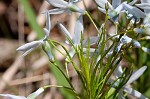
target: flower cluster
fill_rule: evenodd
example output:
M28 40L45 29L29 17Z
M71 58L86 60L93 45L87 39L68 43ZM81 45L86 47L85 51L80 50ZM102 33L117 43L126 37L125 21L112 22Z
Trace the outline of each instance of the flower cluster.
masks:
M68 2L65 0L45 0L50 4L56 8L44 12L46 19L46 29L44 27L45 35L42 39L28 43L22 46L17 49L19 51L26 51L22 56L26 56L30 52L41 45L47 55L50 61L56 65L53 54L52 55L51 43L55 47L55 42L49 40L50 30L51 29L50 16L53 14L62 14L66 12L71 15L74 12L80 14L75 24L73 37L68 30L60 23L58 24L61 31L66 37L66 44L70 45L71 49L68 51L64 46L59 43L67 53L66 60L65 59L66 71L68 73L64 73L64 77L67 74L66 78L70 85L73 91L77 96L80 99L73 86L70 82L68 71L67 67L68 63L71 63L81 80L82 85L84 90L86 94L83 98L96 99L104 99L107 97L112 98L116 97L119 99L124 99L127 95L122 92L124 92L131 95L141 99L149 99L143 95L139 92L128 86L129 85L140 77L144 73L148 66L144 66L134 72L129 69L127 74L125 68L123 71L123 66L121 66L121 62L128 50L136 48L140 49L147 53L150 53L150 49L143 46L141 43L142 40L149 40L150 38L149 34L150 30L150 0L141 0L140 4L135 3L139 0L134 0L128 3L127 1L123 2L120 0L112 0L112 4L106 0L94 0L98 6L98 10L106 14L105 22L101 26L99 30L93 20L88 11L86 11L77 6L77 4L81 0L69 0ZM84 37L84 26L83 17L87 16L96 29L97 31L97 36L86 39ZM32 94L26 98L21 96L17 96L6 94L0 94L0 96L4 96L9 97L13 99L35 99L42 92L40 88L40 92L38 91L34 92L31 98ZM108 33L106 25L110 19L115 27L115 33ZM127 16L124 18L130 22L126 24L128 25L123 29L120 24L122 20L123 15ZM81 66L76 66L76 65L73 59L73 55L76 55ZM112 93L110 92L111 88L116 90ZM95 45L97 47L92 47L91 45ZM58 48L57 50L61 53L61 52ZM135 27L139 25L141 27Z

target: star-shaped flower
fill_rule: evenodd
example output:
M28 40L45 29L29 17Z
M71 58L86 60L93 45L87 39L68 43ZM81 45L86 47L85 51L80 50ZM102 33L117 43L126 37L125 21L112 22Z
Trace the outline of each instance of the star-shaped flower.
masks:
M136 71L134 72L133 73L130 77L126 84L122 86L123 87L119 90L118 95L118 99L125 99L125 97L123 95L123 91L127 93L140 99L149 99L136 90L132 88L128 87L128 85L129 85L140 77L144 72L147 68L147 66L144 66L142 67ZM123 71L121 65L118 65L118 66L115 71L116 77L117 78L121 77L123 73ZM114 86L118 85L116 84L119 83L119 81L117 80L114 85Z
M50 10L49 9L49 14L60 14L66 12L70 13L74 12L78 12L82 14L83 14L86 12L80 8L75 4L77 3L81 0L69 0L69 2L67 2L63 0L46 0L47 2L57 8Z
M74 31L74 36L72 37L68 30L60 23L59 26L62 31L66 36L68 40L66 42L67 44L71 44L69 42L71 41L76 48L79 44L80 46L81 36L83 32L83 22L82 15L80 15L76 23ZM72 47L69 53L71 57L73 57L75 53L75 51L73 47Z
M50 16L48 11L45 13L46 17L46 28L44 28L45 33L45 37L42 38L42 39L35 41L33 41L29 43L27 43L23 45L18 48L17 47L17 51L24 51L24 54L22 56L24 57L25 56L35 49L41 45L42 45L44 51L45 51L49 58L49 60L54 60L54 58L52 54L50 49L51 49L49 44L48 44L47 40L50 34L50 27L51 29L50 20Z
M133 38L128 37L127 35L123 35L121 38L119 43L116 49L116 53L117 51L118 53L123 45L131 43L132 39Z
M142 9L144 9L144 11L147 15L148 14L150 13L150 0L141 0L141 4L135 4L136 6Z
M111 18L114 22L118 22L118 19L119 13L123 11L123 4L121 4L121 0L112 0L112 5L106 0L95 0L95 1L98 5L99 7L98 8L101 12L106 13L105 6L107 3L108 5L108 9L109 7L108 12L108 13Z

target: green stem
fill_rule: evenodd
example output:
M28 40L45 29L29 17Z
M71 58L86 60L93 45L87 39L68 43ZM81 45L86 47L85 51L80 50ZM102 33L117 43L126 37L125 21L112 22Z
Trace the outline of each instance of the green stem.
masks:
M97 31L99 35L101 34L98 28L90 15L86 10L85 13L88 17L94 26Z
M64 88L70 90L75 94L77 99L80 99L79 95L76 93L76 91L71 88L63 86L53 85L46 85L48 86L44 86L43 89L45 89L53 87L60 88Z

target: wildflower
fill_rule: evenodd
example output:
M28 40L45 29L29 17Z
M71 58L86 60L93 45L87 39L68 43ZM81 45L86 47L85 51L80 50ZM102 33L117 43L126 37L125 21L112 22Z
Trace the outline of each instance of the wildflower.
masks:
M108 9L109 7L108 12L108 13L110 17L114 22L118 22L118 19L119 13L123 11L123 2L121 5L121 0L112 0L112 5L106 0L95 0L95 1L98 5L99 7L98 8L101 12L106 13L105 6L107 3L108 5Z
M150 14L147 14L145 18L144 19L143 23L140 28L135 28L134 30L135 32L140 34L144 33L145 34L150 35Z
M120 40L120 44L119 42L117 49L116 47L116 52L119 52L121 48L124 44L129 44L132 40L133 39L127 36L128 35L123 35Z
M49 45L48 41L44 41L42 47L44 51L47 55L49 59L49 61L53 62L54 60L54 56L52 54L51 50L52 50L50 45Z
M69 40L71 40L74 45L76 46L80 44L81 36L81 35L83 32L83 22L82 15L80 16L79 17L76 23L74 31L74 36L72 37L69 32L61 23L59 24L60 28ZM69 42L68 40L67 42Z
M134 47L139 48L141 48L141 44L136 40L133 40L132 42Z
M49 9L49 14L60 14L66 12L68 12L70 14L73 12L78 12L82 14L83 14L86 12L80 8L75 4L77 3L81 0L69 0L69 2L67 2L63 0L46 0L47 2L55 7L57 7L57 8L50 10Z
M59 26L60 28L66 36L68 40L69 41L66 41L67 44L71 44L68 42L72 41L73 44L76 48L79 44L80 46L81 36L82 32L83 34L83 22L82 15L80 15L76 23L74 31L74 36L72 37L67 29L60 23ZM75 53L75 50L72 48L74 47L72 47L69 53L71 57L73 57Z
M147 68L147 66L144 66L142 67L138 70L133 73L130 77L126 84L122 86L123 87L119 90L118 95L118 99L125 99L125 97L123 95L123 91L131 95L141 99L149 99L136 90L132 88L128 87L128 85L129 85L140 77L144 72ZM123 72L121 65L118 65L118 66L115 71L116 77L118 78L122 76ZM113 85L116 86L116 83L119 83L119 80L117 80L117 82Z
M150 49L149 49L145 47L140 48L145 52L149 54L150 54Z
M38 40L40 41L33 41L24 45L20 46L22 47L17 48L17 51L24 51L24 54L22 55L23 57L30 53L32 51L43 43L43 40Z
M50 20L50 16L48 11L47 10L45 14L46 16L46 28L44 28L44 30L46 34L45 35L46 39L49 37L50 33L51 25Z
M0 94L0 96L9 97L7 98L14 99L36 99L36 97L40 95L44 90L44 88L40 87L42 88L40 88L36 91L29 95L27 98L23 96L19 96L8 94Z
M48 11L46 14L46 28L44 28L45 33L45 37L42 38L42 39L35 41L33 41L29 43L27 43L23 45L18 48L17 47L17 51L24 51L24 54L22 56L24 57L25 56L35 49L41 45L44 45L46 40L48 39L50 32L50 26L51 28L50 21L50 17Z
M123 5L124 9L128 11L129 15L130 13L133 18L138 18L136 19L141 18L145 18L145 16L146 16L144 12L143 12L139 9L138 8L126 3L123 3Z
M148 0L141 0L141 4L135 4L136 6L142 9L144 9L144 11L147 15L148 14L150 13L150 1Z

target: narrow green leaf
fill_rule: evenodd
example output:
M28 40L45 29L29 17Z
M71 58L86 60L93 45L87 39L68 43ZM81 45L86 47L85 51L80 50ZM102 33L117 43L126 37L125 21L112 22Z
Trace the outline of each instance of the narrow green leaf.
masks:
M32 5L30 5L28 0L19 0L19 3L24 7L24 11L27 19L32 29L37 33L38 39L44 36L44 32L41 27L37 24L36 20L36 16L31 6Z

